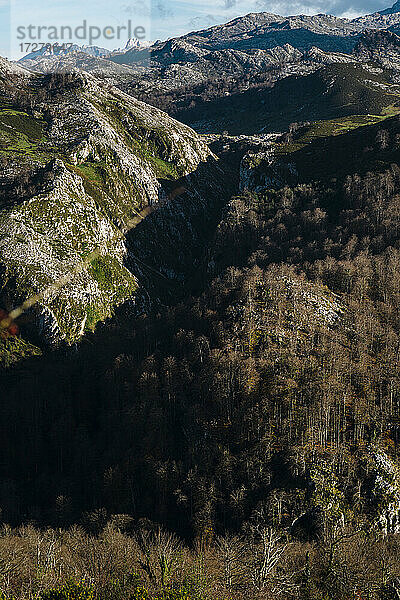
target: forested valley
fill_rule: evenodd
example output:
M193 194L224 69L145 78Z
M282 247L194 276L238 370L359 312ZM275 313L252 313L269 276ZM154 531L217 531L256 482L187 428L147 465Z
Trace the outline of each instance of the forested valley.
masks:
M400 483L397 456L400 439L400 381L398 369L400 348L399 143L397 116L387 122L342 136L353 161L338 155L336 165L329 154L338 142L334 137L320 156L322 177L310 178L305 150L297 150L300 180L272 189L237 193L224 208L205 256L203 284L190 294L171 293L153 310L138 317L123 309L74 348L58 350L27 360L4 372L1 379L0 498L3 526L0 532L0 570L5 597L73 598L190 599L396 599L400 593L398 532Z

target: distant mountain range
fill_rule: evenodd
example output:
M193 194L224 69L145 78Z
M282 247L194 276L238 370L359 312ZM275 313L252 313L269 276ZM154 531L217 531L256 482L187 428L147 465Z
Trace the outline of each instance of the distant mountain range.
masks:
M202 133L214 133L226 130L232 133L250 135L285 129L291 121L332 118L350 114L380 114L386 109L391 112L397 104L400 73L400 2L396 2L392 8L353 19L320 14L312 16L300 15L286 17L266 12L249 14L224 24L152 44L129 40L123 49L111 51L95 46L45 49L22 58L18 64L29 71L44 73L84 71L108 82L137 98L160 108ZM338 80L343 81L346 91L335 94ZM318 88L321 101L312 96ZM326 71L313 77L321 68ZM339 98L344 101L341 108ZM287 78L287 83L280 85Z
M350 52L364 29L389 29L396 30L400 25L400 2L396 2L391 8L372 14L352 19L343 18L322 14L312 16L300 15L287 17L267 12L253 13L235 19L225 24L194 32L162 42L158 41L152 45L138 40L128 40L124 49L112 51L94 46L80 46L74 45L67 50L60 47L60 51L44 49L26 56L18 62L30 68L45 56L51 57L55 68L61 68L63 57L73 54L85 53L94 58L102 58L116 63L136 66L147 62L149 57L157 65L165 65L180 62L195 62L199 58L211 52L224 49L232 49L244 51L259 49L269 49L289 43L295 48L305 51L315 46L327 51Z
M150 45L136 40L129 40L124 49L112 51L93 46L73 46L68 49L45 49L25 56L18 63L29 70L47 73L79 69L109 80L127 91L138 88L142 94L154 89L165 92L185 86L195 86L212 79L239 78L242 73L258 73L262 70L280 67L281 71L278 78L294 74L306 74L319 66L349 60L342 55L352 55L356 46L365 36L365 30L379 30L397 34L400 30L400 1L393 8L354 19L349 19L321 14L313 16L300 15L286 17L270 13L253 13L235 19L227 23L164 41L158 41Z
M85 45L81 46L74 44L70 46L66 46L65 44L49 44L36 51L30 53L18 62L24 63L40 59L42 57L56 56L56 57L72 55L78 53L83 53L95 57L107 57L110 55L110 51L104 48L93 46L87 46Z
M65 71L70 71L76 69L89 72L103 76L125 75L125 68L120 69L118 66L112 66L113 57L126 54L133 50L137 51L145 49L149 47L152 43L133 39L129 39L123 49L118 49L111 51L102 47L72 44L70 47L63 44L51 44L45 46L39 50L28 54L17 62L26 68L31 71L46 73Z

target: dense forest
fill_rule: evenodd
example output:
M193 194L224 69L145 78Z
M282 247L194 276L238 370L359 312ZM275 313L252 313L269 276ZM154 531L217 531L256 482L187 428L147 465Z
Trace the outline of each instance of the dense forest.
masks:
M224 209L207 253L202 289L171 298L171 290L156 309L137 318L124 309L79 345L27 360L1 374L0 501L4 526L0 533L0 585L7 597L73 598L190 599L292 598L303 599L397 599L400 593L398 549L400 477L397 457L400 440L400 284L398 126L397 116L386 125L369 127L367 134L353 132L347 141L355 158L330 175L315 179L307 177L283 186L235 195ZM358 156L372 156L370 171L353 171ZM14 341L3 332L3 345Z

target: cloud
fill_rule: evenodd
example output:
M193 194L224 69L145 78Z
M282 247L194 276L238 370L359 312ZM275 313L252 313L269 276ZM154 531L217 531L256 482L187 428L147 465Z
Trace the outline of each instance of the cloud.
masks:
M208 28L218 24L219 20L214 16L209 14L204 16L196 16L189 20L188 25L190 29L196 30L204 28Z
M152 6L152 17L164 19L174 17L174 12L173 8L162 0L156 0L158 1L153 1Z
M224 8L228 10L235 7L237 4L236 0L224 0Z
M262 0L256 0L253 2L246 2L243 4L252 5L256 10L274 13L282 15L311 14L323 13L350 17L375 12L387 7L391 3L386 0L351 0L351 4L346 0Z
M176 7L175 13L178 17L180 13L191 11L193 15L192 20L204 14L212 14L222 23L225 17L232 18L252 12L268 12L283 15L310 14L324 13L351 17L375 12L386 8L394 2L394 0L273 0L220 0L216 4L214 0L205 0L196 3L192 1L184 2L177 0L163 0L167 6Z
M135 1L121 7L121 11L131 17L135 16L139 16L150 17L151 12L149 2L145 0L135 0Z

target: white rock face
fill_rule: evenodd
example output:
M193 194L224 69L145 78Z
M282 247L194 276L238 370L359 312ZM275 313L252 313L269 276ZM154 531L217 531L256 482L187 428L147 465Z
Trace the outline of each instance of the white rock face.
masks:
M88 307L94 307L105 316L110 315L113 306L123 301L120 286L124 286L127 292L133 292L137 285L135 279L124 267L125 248L121 240L117 238L118 231L98 208L94 200L86 194L81 178L69 171L61 161L56 161L53 169L54 179L50 190L8 210L0 212L0 259L5 271L3 284L7 285L8 280L17 278L17 293L31 295L49 289L36 309L40 330L47 335L56 336L56 340L72 341L81 333L82 323L86 322ZM80 269L84 257L98 248L99 252L97 262L111 264L109 285L105 286L94 276L92 267ZM58 282L63 283L66 277L66 283L51 289Z
M130 38L127 42L124 49L126 51L136 48L147 48L152 45L152 42L143 40L139 40L135 38Z
M374 452L373 457L375 464L376 475L375 476L375 484L373 492L379 506L378 525L385 535L400 533L400 474L397 466L384 452Z
M31 102L35 104L31 116L20 110L18 122L14 115L9 135L29 135L31 129L42 127L44 136L32 146L33 158L28 161L10 147L9 174L14 177L23 172L27 192L0 210L0 259L2 296L11 307L39 293L40 299L32 310L32 315L42 335L51 343L74 342L88 329L92 329L97 322L110 316L117 305L134 296L138 285L136 278L126 267L128 257L123 232L139 221L137 212L168 197L161 181L187 176L212 156L207 146L190 128L175 121L160 111L136 100L116 89L99 85L98 80L88 75L60 76L51 86L48 80L29 75L19 67L15 67L15 72L23 71L17 80L28 96L32 87L44 90L45 98L35 92ZM26 134L13 129L18 126L29 127ZM38 121L35 115L45 115L47 120Z
M21 66L15 63L9 61L1 57L0 58L0 75L5 78L16 76L26 78L29 76L29 72Z

